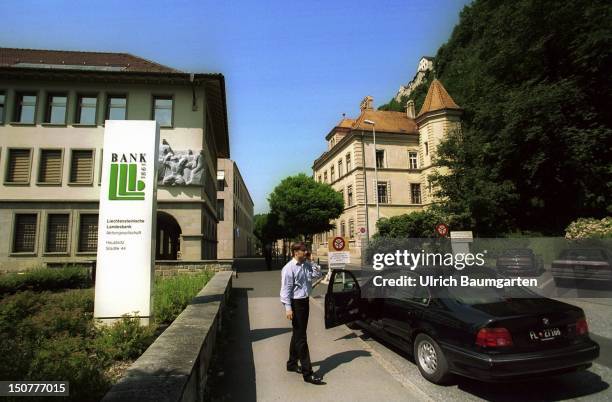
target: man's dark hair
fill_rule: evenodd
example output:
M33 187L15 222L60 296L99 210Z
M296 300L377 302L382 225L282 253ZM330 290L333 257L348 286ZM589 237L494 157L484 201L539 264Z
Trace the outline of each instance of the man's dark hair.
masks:
M294 243L291 248L292 249L292 253L295 254L296 251L300 250L305 251L307 250L306 245L302 242L296 242L298 243Z

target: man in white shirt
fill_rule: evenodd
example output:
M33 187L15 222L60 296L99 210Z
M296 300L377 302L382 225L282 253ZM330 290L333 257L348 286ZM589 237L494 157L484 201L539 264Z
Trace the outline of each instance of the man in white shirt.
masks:
M305 261L306 247L304 243L300 242L292 246L293 257L283 268L281 274L281 285L280 296L281 302L284 306L287 319L291 320L293 329L287 366L288 371L297 372L302 374L305 382L320 385L325 384L319 376L313 373L309 353L307 341L307 328L309 313L309 299L312 289L312 281L322 276L320 269ZM301 368L297 364L299 359Z

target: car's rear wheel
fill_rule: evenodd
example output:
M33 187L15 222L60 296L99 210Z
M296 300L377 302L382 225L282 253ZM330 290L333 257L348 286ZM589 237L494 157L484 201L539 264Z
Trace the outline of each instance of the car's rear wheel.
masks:
M450 375L446 358L438 344L429 336L423 333L416 336L414 343L414 358L418 368L422 376L429 381L438 384L446 382Z

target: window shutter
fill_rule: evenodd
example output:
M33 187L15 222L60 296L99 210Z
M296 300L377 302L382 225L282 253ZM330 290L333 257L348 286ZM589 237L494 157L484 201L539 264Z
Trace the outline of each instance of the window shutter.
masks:
M42 150L41 154L39 176L39 182L44 183L61 183L61 171L62 169L61 150Z
M96 252L97 248L98 232L98 214L84 214L80 216L79 239L79 252Z
M391 185L389 180L387 183L387 203L390 204L391 204Z
M6 179L7 182L16 183L28 183L30 174L30 149L11 149L9 152L9 158L8 169Z
M89 150L75 150L72 154L72 159L70 177L70 182L80 184L88 184L92 183L93 169L93 151Z
M46 249L47 252L66 252L68 249L68 226L69 218L68 214L51 214L48 218L47 230Z
M37 214L17 214L16 218L14 234L14 246L13 248L14 252L35 252L35 246L37 219Z

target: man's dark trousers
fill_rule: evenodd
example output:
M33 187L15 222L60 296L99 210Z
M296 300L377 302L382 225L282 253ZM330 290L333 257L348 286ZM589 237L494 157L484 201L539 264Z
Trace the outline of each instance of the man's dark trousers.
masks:
M290 369L296 368L299 359L304 378L312 373L312 369L307 341L307 327L309 315L309 297L301 299L292 299L291 304L293 315L292 324L293 330L290 344L289 359L287 362L287 368Z

